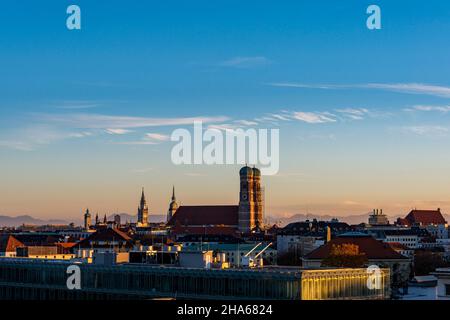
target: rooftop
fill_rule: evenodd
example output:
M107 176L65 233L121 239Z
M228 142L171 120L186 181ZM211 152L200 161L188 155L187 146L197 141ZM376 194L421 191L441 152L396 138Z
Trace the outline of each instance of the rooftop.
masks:
M215 225L230 226L238 226L238 212L239 206L235 205L206 205L204 206L180 206L168 224L171 226L179 225L190 226L211 226Z
M358 245L360 253L364 253L369 260L384 259L390 260L392 259L397 260L409 259L404 256L398 253L394 250L387 244L377 240L370 236L362 234L360 235L350 236L349 234L345 236L333 239L329 242L323 246L315 250L308 254L305 258L314 260L317 259L321 260L324 259L330 255L333 245L351 244Z

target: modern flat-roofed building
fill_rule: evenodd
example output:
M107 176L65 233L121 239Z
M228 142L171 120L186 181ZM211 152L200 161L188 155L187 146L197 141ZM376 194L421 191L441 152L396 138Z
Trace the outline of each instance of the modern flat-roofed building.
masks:
M211 299L256 300L272 299L277 300L356 299L385 299L390 298L389 269L380 269L377 278L377 286L368 286L371 275L365 268L357 269L329 269L308 270L297 268L278 267L257 269L215 269L138 265L129 264L111 265L79 264L81 276L81 290L69 290L66 283L69 276L67 268L74 265L67 261L58 261L48 262L36 260L26 260L11 258L0 258L0 299L43 300L147 299L164 298L187 299Z

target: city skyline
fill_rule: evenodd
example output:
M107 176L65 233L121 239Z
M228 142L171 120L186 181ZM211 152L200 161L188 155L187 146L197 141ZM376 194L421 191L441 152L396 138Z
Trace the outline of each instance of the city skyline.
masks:
M446 40L450 17L442 2L432 1L426 6L415 0L406 4L377 1L382 10L383 28L374 32L365 28L367 1L350 1L343 3L293 3L285 4L226 1L218 8L204 1L178 5L176 10L164 3L148 4L132 1L125 7L118 1L111 1L106 5L79 0L83 19L81 31L68 31L65 27L65 3L9 3L1 6L0 25L5 34L0 38L2 72L0 92L0 215L28 215L46 219L76 219L86 207L101 213L125 212L136 215L141 186L145 188L151 214L166 214L174 184L179 202L187 205L216 204L237 204L239 190L238 171L241 165L174 165L170 160L171 134L176 128L191 128L194 118L216 128L280 128L280 170L276 176L263 176L267 215L286 216L301 213L352 215L370 212L374 208L383 208L388 215L405 215L412 207L450 211L450 152L446 146L450 141L450 63L450 44Z

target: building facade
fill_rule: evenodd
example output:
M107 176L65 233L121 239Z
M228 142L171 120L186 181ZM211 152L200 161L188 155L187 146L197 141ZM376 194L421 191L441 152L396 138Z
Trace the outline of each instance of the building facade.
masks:
M91 220L91 215L89 211L89 209L87 209L84 215L84 230L87 231L90 229L92 223Z
M374 213L370 215L368 221L369 225L375 226L378 225L389 225L389 221L386 215L384 214L382 209L374 209L373 212Z
M0 300L90 300L107 299L112 300L166 298L189 299L222 299L247 300L274 299L278 300L357 299L386 299L390 297L389 281L384 280L389 277L389 270L380 269L380 286L371 289L367 284L370 276L365 269L338 269L302 270L297 268L285 269L265 269L261 270L247 269L213 269L147 266L140 266L129 264L111 265L79 264L81 275L81 290L71 290L67 289L67 269L72 263L64 261L50 263L38 260L32 261L9 258L0 258Z
M263 229L264 210L263 199L263 192L261 186L261 173L259 169L246 166L239 171L240 179L239 211L239 231L243 233L249 233L253 231L259 231Z

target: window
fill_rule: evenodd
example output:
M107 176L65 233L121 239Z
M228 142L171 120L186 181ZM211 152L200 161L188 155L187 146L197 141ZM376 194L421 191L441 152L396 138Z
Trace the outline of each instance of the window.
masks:
M445 287L445 294L446 296L450 296L450 284L446 284Z

